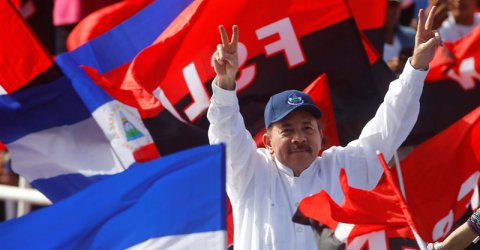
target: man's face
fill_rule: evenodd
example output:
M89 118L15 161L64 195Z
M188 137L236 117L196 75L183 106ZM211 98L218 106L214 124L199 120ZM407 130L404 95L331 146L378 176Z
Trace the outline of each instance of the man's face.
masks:
M264 142L267 149L283 164L289 167L295 172L304 170L315 160L321 148L321 134L319 130L318 122L313 115L308 112L302 110L298 110L292 112L287 116L281 120L272 124L268 132L264 137Z

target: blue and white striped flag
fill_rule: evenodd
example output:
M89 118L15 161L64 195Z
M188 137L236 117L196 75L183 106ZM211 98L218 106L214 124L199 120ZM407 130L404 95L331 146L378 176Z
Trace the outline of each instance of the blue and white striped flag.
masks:
M226 249L225 152L223 145L199 147L177 153L146 163L136 163L126 171L91 185L78 193L49 207L38 210L23 217L0 224L0 240L2 249L206 249Z

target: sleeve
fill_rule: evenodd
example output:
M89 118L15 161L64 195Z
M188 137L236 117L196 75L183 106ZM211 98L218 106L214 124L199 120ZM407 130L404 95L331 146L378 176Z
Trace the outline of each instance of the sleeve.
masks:
M391 82L383 102L378 109L373 119L368 122L362 131L358 139L349 143L345 148L336 147L325 154L331 161L334 166L330 173L333 180L338 180L339 169L343 167L346 171L350 186L357 188L368 189L372 189L377 185L379 180L383 173L383 170L376 156L376 150L381 151L388 162L395 152L405 140L415 124L419 113L420 105L419 101L427 71L415 70L410 64L410 58L399 78ZM339 181L333 181L331 188L334 189L339 188Z
M217 86L214 79L212 83L213 93L207 115L210 124L208 132L209 140L210 144L226 143L226 167L227 165L226 173L227 193L233 202L238 201L241 196L245 193L249 185L253 183L254 171L258 166L261 157L257 152L257 147L250 133L246 130L243 118L239 111L239 106L236 91L225 90Z

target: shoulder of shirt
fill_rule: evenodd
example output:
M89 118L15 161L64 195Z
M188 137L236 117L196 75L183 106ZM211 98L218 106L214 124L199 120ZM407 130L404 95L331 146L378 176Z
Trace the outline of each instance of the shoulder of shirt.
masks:
M335 154L345 149L345 147L339 146L333 146L329 148L322 152L321 156L317 157L317 160L321 160L326 158L331 157Z

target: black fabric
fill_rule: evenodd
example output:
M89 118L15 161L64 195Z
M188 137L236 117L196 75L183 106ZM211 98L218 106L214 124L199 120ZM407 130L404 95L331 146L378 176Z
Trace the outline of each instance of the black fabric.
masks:
M305 217L298 208L292 219L293 222L304 225L310 225L313 231L318 250L342 250L346 247L344 243L337 239L335 235L333 230L315 220Z
M207 131L196 127L190 124L184 123L175 118L171 113L165 110L153 118L143 119L144 124L150 133L159 152L162 156L189 148L201 145L208 144L208 140Z
M385 29L383 28L380 28L376 29L370 29L361 31L363 32L363 33L371 43L375 49L376 49L379 55L383 55L384 46L385 36Z
M450 80L438 81L440 82L426 83L420 101L420 114L412 133L408 137L404 145L414 145L422 142L437 134L451 125L480 105L480 85L478 80L476 81L475 88L467 91L462 88L456 81Z
M67 25L57 26L53 29L55 29L55 54L59 54L67 51L66 42L67 39L70 33L76 25L77 24L70 24L72 25Z
M33 0L33 3L37 11L30 17L26 20L32 29L49 52L52 54L55 52L54 28L53 23L53 10L54 0Z

